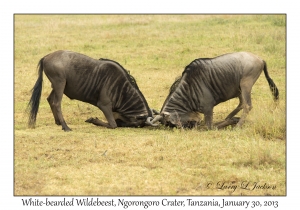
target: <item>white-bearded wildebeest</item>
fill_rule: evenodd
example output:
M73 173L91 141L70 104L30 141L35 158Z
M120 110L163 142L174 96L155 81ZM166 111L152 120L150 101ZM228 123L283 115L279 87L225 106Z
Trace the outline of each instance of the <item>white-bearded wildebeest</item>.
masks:
M68 131L72 130L67 125L63 117L61 109L61 101L64 94L71 99L76 99L80 101L86 102L98 107L104 114L108 123L103 122L96 118L91 118L85 121L93 124L109 128L124 127L142 127L146 124L151 125L150 120L152 117L152 112L149 108L147 102L138 87L135 80L121 65L114 61L106 59L96 60L85 55L69 51L57 51L43 57L38 64L39 69L38 72L39 76L32 90L32 95L28 105L30 108L29 122L28 123L30 127L34 127L35 125L42 90L43 74L43 70L52 85L52 91L47 99L51 108L56 124L62 126L63 131Z
M200 122L200 113L204 114L205 123L208 129L212 129L213 107L220 103L236 97L239 97L239 105L226 117L225 121L217 125L217 129L232 124L236 124L240 127L244 122L247 115L252 108L251 99L251 89L263 70L275 100L279 99L279 93L275 84L268 74L266 62L254 54L246 52L237 52L223 55L213 58L203 58L197 59L190 63L184 70L181 77L174 82L170 89L170 92L161 109L160 114L153 119L151 123L159 121L166 126L193 127ZM244 110L240 118L233 117L242 109Z

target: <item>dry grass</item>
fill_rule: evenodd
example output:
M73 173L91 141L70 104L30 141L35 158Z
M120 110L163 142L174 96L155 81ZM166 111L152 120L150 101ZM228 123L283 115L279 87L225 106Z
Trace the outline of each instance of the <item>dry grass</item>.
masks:
M286 114L285 15L223 15L219 16L209 15L44 15L15 15L14 121L14 195L286 195ZM49 53L60 49L66 49L79 52L95 58L103 57L115 60L131 72L151 107L159 110L163 103L174 80L193 59L201 57L210 57L234 51L249 51L257 54L267 61L270 75L280 90L280 100L278 104L274 104L266 81L263 75L259 78L252 91L253 107L242 129L228 129L221 131L206 131L201 128L192 130L170 129L162 127L137 129L131 128L119 128L112 130L93 126L84 122L87 118L96 116L104 119L102 112L88 104L63 98L63 115L73 131L68 133L61 132L61 127L55 125L51 111L46 99L52 87L45 76L36 129L28 129L25 110L30 96L30 91L36 80L36 65L40 58ZM238 100L234 99L215 107L214 121L222 120L237 106ZM252 188L255 182L277 187L274 189L261 189L249 190L241 189L240 185L246 181ZM219 189L221 183L240 186L235 190L229 189Z

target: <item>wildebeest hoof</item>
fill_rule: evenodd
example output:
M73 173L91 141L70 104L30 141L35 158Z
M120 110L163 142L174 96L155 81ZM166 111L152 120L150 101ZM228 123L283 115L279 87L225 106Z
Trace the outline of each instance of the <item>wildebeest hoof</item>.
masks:
M88 119L84 122L91 123L94 121L94 117L93 119L92 117Z
M66 131L64 132L69 132L73 130L69 128L62 128L62 130Z

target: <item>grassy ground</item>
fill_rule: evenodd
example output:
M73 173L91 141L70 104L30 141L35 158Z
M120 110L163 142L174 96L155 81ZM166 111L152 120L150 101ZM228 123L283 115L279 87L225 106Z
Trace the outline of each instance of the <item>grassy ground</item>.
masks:
M14 191L15 195L286 195L286 27L286 20L284 15L15 15L14 64ZM65 133L55 123L49 106L46 99L51 90L51 85L45 76L41 101L35 130L27 128L27 115L25 111L30 97L30 91L37 78L36 66L41 57L60 48L82 53L94 58L108 58L117 61L134 76L150 107L160 109L174 80L192 60L201 57L211 57L235 51L250 51L260 56L267 62L270 75L280 90L280 102L274 105L266 80L262 74L252 89L252 99L253 107L242 129L230 129L219 131L168 129L163 127L153 128L118 128L113 130L94 126L83 122L90 117L105 119L101 111L91 105L64 97L62 107L64 116L72 132ZM221 121L237 106L238 100L234 99L216 106L214 110L214 121ZM247 189L242 188L245 183L249 183ZM253 189L256 183L262 187Z

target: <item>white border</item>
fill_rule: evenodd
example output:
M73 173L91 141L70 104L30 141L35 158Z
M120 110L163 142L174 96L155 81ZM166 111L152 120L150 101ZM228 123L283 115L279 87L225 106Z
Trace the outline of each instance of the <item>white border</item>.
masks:
M275 197L267 197L271 200L279 200L280 204L277 209L286 209L286 207L298 207L298 198L297 194L299 185L297 178L299 174L298 137L296 129L298 117L297 115L299 108L298 90L299 78L299 42L300 36L299 31L299 10L296 3L284 1L259 1L255 0L247 1L224 1L220 0L216 1L192 1L188 0L182 1L119 1L111 0L103 2L86 0L79 4L74 1L34 1L30 0L24 1L12 1L3 2L0 9L0 21L1 25L0 42L0 51L1 55L0 64L0 77L2 80L0 84L1 101L0 116L2 117L0 127L2 132L1 145L1 159L0 206L4 209L11 209L20 208L21 197L13 197L13 190L13 106L13 61L13 15L16 13L120 13L145 13L149 14L158 13L206 13L278 13L287 14L287 102L287 145L287 196ZM260 197L252 197L248 198L238 197L228 197L228 199L243 200L264 200ZM140 201L143 197L124 197L131 200L137 199ZM161 200L161 197L156 197L156 200ZM219 200L224 197L215 197Z

